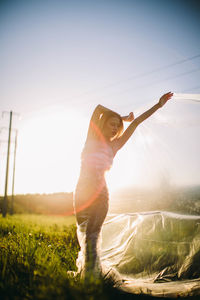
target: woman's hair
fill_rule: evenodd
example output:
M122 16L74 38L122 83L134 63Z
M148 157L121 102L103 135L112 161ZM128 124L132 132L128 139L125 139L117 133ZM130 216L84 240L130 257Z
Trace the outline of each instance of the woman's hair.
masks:
M115 138L118 138L122 133L124 128L123 126L123 122L121 117L118 113L111 111L106 111L100 115L99 122L99 128L102 134L104 135L104 132L106 124L109 119L113 117L118 118L120 122L120 124L117 134Z
M120 125L116 136L114 137L116 138L120 137L123 132L124 127L123 126L123 122L121 116L117 113L113 111L109 110L108 110L106 111L105 111L99 115L97 120L91 120L90 123L87 137L86 142L90 139L95 139L100 140L104 139L105 135L104 136L105 131L105 127L108 120L113 117L118 118L120 121Z

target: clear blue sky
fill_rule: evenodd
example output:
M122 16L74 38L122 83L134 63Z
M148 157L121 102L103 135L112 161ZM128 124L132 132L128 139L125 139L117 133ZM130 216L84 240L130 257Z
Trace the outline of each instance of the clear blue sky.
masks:
M130 111L138 112L155 102L164 92L171 91L178 93L191 93L200 94L200 56L192 58L200 54L200 5L199 1L170 0L166 1L149 0L125 1L110 1L60 1L24 1L20 0L12 1L0 1L0 109L8 111L12 109L22 115L21 125L15 126L28 127L30 118L38 122L37 116L44 120L50 110L73 113L80 115L87 121L96 104L101 103L124 114ZM41 138L37 140L37 136L44 128L31 131L34 148L41 148ZM22 173L29 172L33 174L33 165L30 170L22 168ZM63 185L55 187L56 191L64 190L64 180ZM33 158L34 152L27 148L26 152ZM5 117L1 122L1 126L5 126L7 121ZM198 106L190 107L192 115ZM47 161L43 168L43 178L46 171ZM50 139L55 140L57 133L53 133ZM18 162L18 170L23 165ZM63 138L68 139L66 131ZM23 188L17 188L20 193ZM75 123L77 117L73 115ZM4 174L3 167L0 173ZM48 143L48 149L52 147Z

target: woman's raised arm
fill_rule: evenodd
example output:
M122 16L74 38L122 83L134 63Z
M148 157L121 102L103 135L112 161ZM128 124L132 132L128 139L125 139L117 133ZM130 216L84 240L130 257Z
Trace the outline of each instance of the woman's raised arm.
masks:
M94 111L90 120L87 136L87 137L86 141L87 140L90 138L94 137L96 134L96 128L99 127L99 123L101 114L102 114L107 111L113 111L109 109L99 104L100 105L97 105Z
M170 92L165 94L158 100L160 101L148 110L133 120L132 122L124 132L120 138L116 140L115 148L119 149L118 150L126 143L133 133L139 124L140 124L149 117L166 103L173 95L174 94Z
M92 121L93 122L96 124L98 124L99 119L101 114L105 112L106 111L111 111L111 110L99 104L95 109L92 115L90 122Z

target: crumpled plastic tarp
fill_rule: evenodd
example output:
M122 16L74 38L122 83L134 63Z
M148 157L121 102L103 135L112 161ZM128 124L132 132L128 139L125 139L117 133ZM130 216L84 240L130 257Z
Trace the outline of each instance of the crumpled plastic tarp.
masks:
M200 295L200 216L183 215L169 212L159 211L157 212L121 214L114 214L107 217L102 229L102 238L101 261L104 266L112 273L117 274L119 286L122 290L138 294L147 294L155 296L174 297Z

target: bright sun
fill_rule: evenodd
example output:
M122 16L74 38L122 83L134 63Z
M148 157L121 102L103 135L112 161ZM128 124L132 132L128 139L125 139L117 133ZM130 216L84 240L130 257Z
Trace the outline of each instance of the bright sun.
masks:
M79 170L81 149L84 143L85 133L87 130L88 120L71 110L63 110L54 107L47 110L38 112L37 114L33 114L29 119L23 119L20 127L17 157L16 180L16 184L15 193L47 193L73 191L77 178Z

